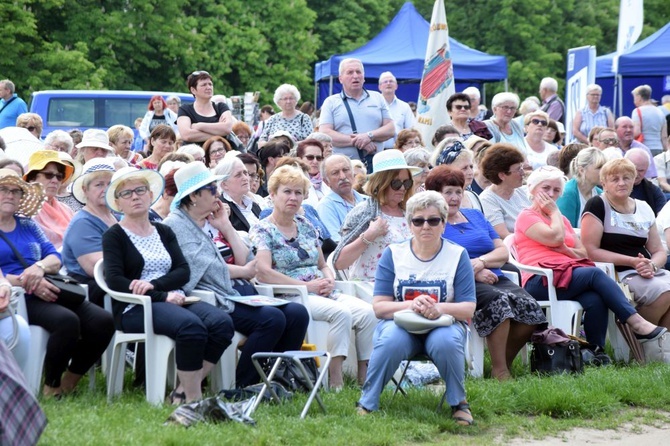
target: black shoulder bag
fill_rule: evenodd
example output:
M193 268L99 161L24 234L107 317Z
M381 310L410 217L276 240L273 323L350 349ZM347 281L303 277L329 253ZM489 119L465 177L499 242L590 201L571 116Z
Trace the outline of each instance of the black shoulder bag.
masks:
M358 134L357 129L353 115L349 104L348 103L348 99L346 95L341 91L341 97L344 105L346 109L350 120L350 124L352 129L353 134ZM357 149L358 154L361 161L365 164L365 157L367 156L367 152L361 149Z
M70 309L75 308L82 304L86 298L86 290L81 286L77 280L67 275L55 274L45 274L44 279L53 285L59 288L58 299L54 302ZM26 270L29 266L24 258L1 230L0 236L11 249L16 257Z

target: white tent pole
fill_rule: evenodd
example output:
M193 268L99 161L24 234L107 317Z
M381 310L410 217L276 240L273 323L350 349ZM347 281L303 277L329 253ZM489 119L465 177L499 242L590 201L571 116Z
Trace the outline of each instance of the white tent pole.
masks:
M509 92L508 80L506 77L504 80L504 85L506 93L508 90Z
M333 94L333 77L332 74L329 78L329 96Z
M619 87L618 90L619 110L620 115L623 116L623 104L622 106L623 98L623 90L622 79L622 75L618 74L617 75Z

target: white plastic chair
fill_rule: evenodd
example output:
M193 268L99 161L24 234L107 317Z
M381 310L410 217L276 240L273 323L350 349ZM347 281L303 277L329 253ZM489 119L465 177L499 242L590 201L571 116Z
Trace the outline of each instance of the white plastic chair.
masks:
M523 272L543 276L547 278L548 300L544 301L538 301L541 307L547 309L547 318L550 324L561 329L565 332L576 336L579 335L579 330L583 308L579 302L570 300L558 300L556 294L556 290L553 284L553 271L547 268L543 268L521 264L517 259L517 253L513 233L503 240L510 254L510 262Z
M353 280L349 280L349 276L348 269L340 270L335 269L333 261L333 252L326 259L327 264L331 270L336 273L336 277L340 277L340 280L336 280L336 287L345 294L357 297L371 304L373 295L374 285L372 282Z

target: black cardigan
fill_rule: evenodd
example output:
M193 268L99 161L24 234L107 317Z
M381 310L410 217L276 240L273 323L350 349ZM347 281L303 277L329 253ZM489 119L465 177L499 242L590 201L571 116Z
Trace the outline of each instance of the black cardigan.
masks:
M231 210L230 218L229 218L233 226L236 230L241 231L249 232L250 228L250 225L239 208L237 204L231 201L227 200L221 195L221 199L224 203L228 204ZM252 211L256 217L259 217L261 212L260 206L256 202L252 202Z
M115 224L104 233L102 238L105 278L107 284L111 290L129 293L131 280L140 279L144 266L144 259L123 229L119 224ZM170 255L172 260L172 267L169 273L157 279L151 281L155 288L146 293L154 302L165 302L168 292L179 289L188 282L190 275L190 268L183 255L174 233L170 227L159 223L152 223L156 228L163 244ZM128 304L118 301L113 301L113 312L117 325L123 312Z

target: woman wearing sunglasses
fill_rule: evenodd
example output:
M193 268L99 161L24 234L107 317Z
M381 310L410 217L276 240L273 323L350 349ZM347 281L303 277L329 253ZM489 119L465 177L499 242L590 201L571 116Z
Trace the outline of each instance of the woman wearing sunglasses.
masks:
M275 207L268 218L262 220L251 228L250 237L257 250L257 277L261 282L277 284L306 285L308 292L308 304L313 320L329 322L328 350L333 356L329 369L331 387L337 389L343 387L342 365L348 353L351 330L355 331L358 366L358 383L363 384L372 347L372 337L377 320L370 304L358 298L334 292L334 275L326 263L321 248L317 232L307 219L298 213L310 183L301 170L291 166L281 166L275 170L269 180L269 192Z
M341 270L349 268L349 276L351 280L374 281L378 262L382 252L389 244L402 242L412 236L405 215L405 204L413 193L413 175L422 172L421 168L408 165L401 151L393 148L376 154L373 158L373 171L364 187L370 198L360 203L348 213L341 229L341 239L333 255L333 263L336 269Z
M60 159L58 152L50 150L36 151L30 156L27 169L23 179L29 183L36 182L42 185L46 200L33 220L38 224L54 247L59 251L62 247L64 234L74 214L70 207L58 201L57 194L62 185L70 181L74 174L74 167Z
M230 344L234 333L231 317L223 310L204 302L187 303L185 293L189 288L192 270L184 256L174 232L170 227L160 223L152 223L149 219L149 209L162 193L164 181L159 172L128 167L119 170L113 175L106 193L107 204L112 211L123 214L121 221L108 229L103 236L103 255L106 281L110 288L117 291L150 296L152 303L152 313L155 334L168 336L176 341L175 356L179 385L170 395L171 403L178 404L195 401L202 398L201 384ZM142 306L114 300L112 304L115 323L125 332L140 333L144 330Z
M553 152L558 152L557 147L543 140L549 121L548 113L538 110L525 115L524 119L526 135L524 140L525 142L525 154L528 162L533 169L547 165L547 157Z
M299 142L297 146L296 157L303 160L309 167L309 177L311 184L308 196L305 202L316 208L318 202L331 190L323 181L321 174L321 168L324 158L324 145L319 141L311 139L307 139Z
M464 383L465 375L465 348L467 332L464 322L473 316L476 304L473 272L466 249L442 238L448 213L448 207L441 195L433 191L424 191L410 198L407 203L407 222L411 229L411 239L386 247L380 259L375 281L373 307L376 315L380 320L374 333L374 348L370 361L368 374L358 404L358 414L365 415L378 409L380 394L403 360L409 359L419 354L427 354L433 361L445 383L447 403L451 406L452 417L458 425L472 425L473 420L467 400ZM434 320L445 314L453 316L456 321L452 325L437 327L424 334L410 333L393 322L394 314L402 310L411 310L427 319Z
M452 166L442 165L434 168L428 176L426 183L427 189L439 192L448 204L447 224L443 234L445 238L465 248L469 257L475 279L477 306L473 319L474 326L480 336L486 339L492 362L491 376L499 380L510 379L511 364L538 325L547 323L545 316L536 300L527 291L507 279L500 269L509 260L509 254L504 244L491 225L480 211L461 207L464 196L465 177L462 172Z
M461 93L457 93L450 96L446 103L447 111L451 119L451 123L459 132L462 139L465 140L470 137L473 133L468 124L470 115L471 105L470 97L468 95Z
M187 87L195 99L194 103L181 105L178 112L177 125L181 138L185 142L201 145L212 136L225 136L232 132L233 118L231 113L225 102L216 103L212 101L214 89L211 75L205 71L195 71L187 77Z

